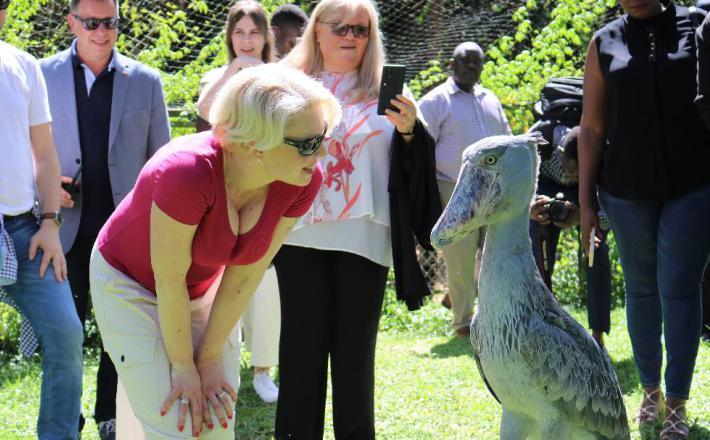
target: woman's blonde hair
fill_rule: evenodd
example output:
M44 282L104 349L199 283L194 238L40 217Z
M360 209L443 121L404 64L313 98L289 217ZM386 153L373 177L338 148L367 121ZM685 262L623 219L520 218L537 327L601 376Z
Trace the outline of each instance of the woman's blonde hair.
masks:
M245 16L249 16L257 27L259 31L264 38L264 46L260 55L262 61L266 63L273 61L273 52L274 45L273 36L270 30L268 16L262 5L256 1L252 0L238 0L229 9L225 26L225 41L227 48L228 59L231 63L237 56L236 52L233 46L231 38L237 23Z
M357 100L374 98L378 95L381 76L381 70L385 60L385 52L379 27L378 14L374 3L370 0L321 0L313 11L307 26L299 42L281 62L298 68L311 75L318 75L323 69L323 56L316 40L316 27L320 21L329 22L336 18L347 21L360 10L366 11L369 17L369 23L370 31L368 44L362 60L357 70L357 80L353 90Z
M223 147L228 148L234 145L252 143L255 149L265 151L280 145L284 137L284 131L291 120L311 110L316 106L321 106L329 131L336 125L341 115L341 108L336 98L319 82L299 70L285 65L272 63L247 68L240 71L227 81L218 94L210 112L210 123L214 128Z

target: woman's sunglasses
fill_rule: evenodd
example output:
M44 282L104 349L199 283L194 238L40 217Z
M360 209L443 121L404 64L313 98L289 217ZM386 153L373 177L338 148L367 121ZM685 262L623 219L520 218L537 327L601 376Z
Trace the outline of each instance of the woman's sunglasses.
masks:
M352 31L354 37L361 39L368 38L370 34L370 30L369 26L357 25L344 25L340 23L324 22L319 22L330 26L331 33L336 36L343 37L347 35L349 31Z
M95 18L83 18L75 14L72 14L82 25L83 28L88 31L94 31L98 29L102 24L105 30L114 30L118 27L120 19L117 17L101 18L103 19Z
M323 133L324 134L300 141L295 140L287 138L283 138L283 143L297 148L301 156L310 156L317 152L321 145L325 137L327 130L327 123Z
M3 10L8 9L10 2L10 0L0 0L0 10Z

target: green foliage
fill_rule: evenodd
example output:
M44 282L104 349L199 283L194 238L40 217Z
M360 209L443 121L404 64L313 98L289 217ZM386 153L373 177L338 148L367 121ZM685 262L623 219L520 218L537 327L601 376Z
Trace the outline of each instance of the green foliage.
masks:
M447 335L450 331L450 312L435 302L430 299L425 299L425 304L420 310L413 312L409 311L404 303L396 299L396 294L394 290L393 270L389 274L388 287L384 299L382 316L380 322L380 330L384 332L401 333L410 333L426 335Z
M0 353L2 352L17 353L17 341L19 340L20 330L20 317L14 309L4 303L0 303Z
M418 100L430 90L437 85L446 80L447 74L442 67L441 62L437 60L430 60L428 63L428 68L417 73L415 77L407 84L414 97Z
M600 24L600 19L606 11L616 5L616 0L528 0L524 5L519 7L513 15L513 19L518 25L514 35L501 37L498 42L488 50L488 59L481 80L483 85L497 95L507 112L510 123L515 132L525 132L533 122L532 105L538 98L543 85L552 77L571 75L581 75L586 51L586 47L594 31ZM550 19L544 28L534 28L530 17L534 14L543 14Z
M579 231L575 228L570 228L561 233L558 245L558 250L553 275L553 288L555 296L562 304L580 308L586 308L586 272L583 265L578 264L580 252L579 239ZM607 238L611 262L612 284L611 304L613 308L623 307L625 303L624 281L619 260L618 251L614 237L611 233ZM587 264L585 259L582 264Z
M224 64L227 59L221 22L219 32L211 22L198 22L189 19L189 13L198 13L204 16L214 15L214 10L224 10L227 2L196 0L166 0L159 2L132 0L121 0L120 13L123 20L131 25L127 28L123 27L115 47L122 53L160 70L168 107L181 109L172 121L178 123L177 133L181 134L192 131L184 123L185 119L194 119L199 81L206 72ZM48 26L47 20L39 20L50 9L56 17L68 12L68 0L57 2L46 0L12 0L5 27L0 33L0 38L12 45L25 50L31 50L39 58L49 56L66 48L70 40L69 31L65 26L59 26L65 32L44 32L41 26ZM269 14L279 6L294 0L260 0ZM194 53L198 56L192 61L185 63L186 57ZM179 70L174 70L174 66L180 66Z
M42 9L48 2L48 0L16 0L11 2L7 14L7 19L3 28L0 32L0 38L5 42L21 49L26 49L34 40L37 36L34 32L34 23L33 18L38 15ZM43 41L44 44L50 47L54 47L51 41Z

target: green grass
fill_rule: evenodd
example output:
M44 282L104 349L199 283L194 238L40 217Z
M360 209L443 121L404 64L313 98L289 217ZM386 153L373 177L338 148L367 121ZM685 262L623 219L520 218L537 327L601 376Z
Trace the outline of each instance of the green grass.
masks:
M451 337L446 320L447 312L433 302L414 314L399 313L401 309L389 297L386 305L388 312L383 318L378 344L377 361L376 412L378 439L497 439L500 411L499 405L487 392L477 372L468 341ZM38 357L29 362L4 356L0 373L0 440L29 439L34 437L40 382L40 370ZM242 366L242 384L237 409L236 439L253 440L271 438L276 406L261 403L252 388L247 355ZM633 414L641 398L641 391L631 354L623 310L615 310L612 318L613 328L607 344L619 376L629 415ZM702 345L699 354L688 412L693 424L691 440L710 440L710 346ZM83 409L85 416L92 413L97 358L94 353L87 355L84 385ZM632 423L633 439L658 439L658 427L650 432L640 433L637 426ZM83 440L97 440L96 426L88 419ZM329 396L326 420L326 438L333 439L330 400ZM576 311L575 316L581 322L587 322L584 312Z

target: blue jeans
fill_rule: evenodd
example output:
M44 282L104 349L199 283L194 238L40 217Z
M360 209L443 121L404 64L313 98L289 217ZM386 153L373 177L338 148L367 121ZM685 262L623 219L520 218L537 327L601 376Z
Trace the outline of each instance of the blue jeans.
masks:
M662 361L661 330L664 334L667 363L665 374L666 395L678 398L688 399L698 349L701 324L701 280L710 255L710 185L673 200L663 202L626 200L612 196L599 188L599 199L610 220L617 242L625 280L627 321L634 356L642 385L648 387L660 385Z
M83 360L82 355L83 330L76 311L68 282L57 283L51 263L42 279L39 275L39 268L42 257L42 250L38 251L33 261L29 260L28 255L30 238L39 230L36 222L32 218L25 217L6 222L4 226L13 241L17 255L18 265L17 282L4 288L30 322L42 348L42 382L39 415L37 425L37 433L39 440L77 439L81 397Z

